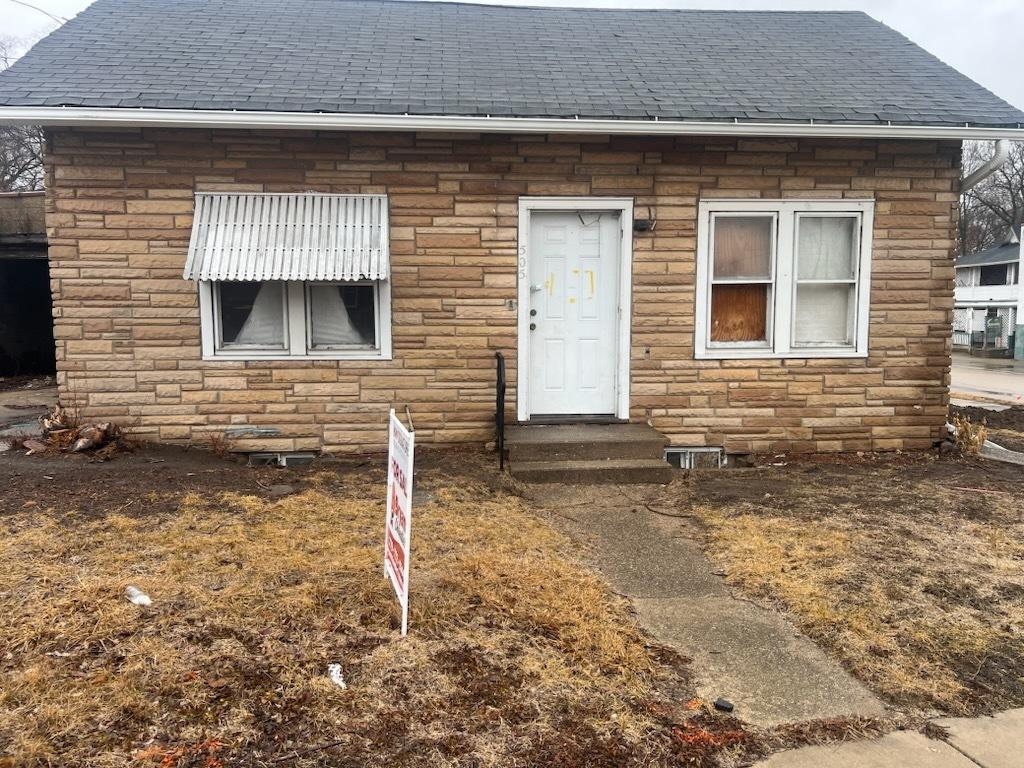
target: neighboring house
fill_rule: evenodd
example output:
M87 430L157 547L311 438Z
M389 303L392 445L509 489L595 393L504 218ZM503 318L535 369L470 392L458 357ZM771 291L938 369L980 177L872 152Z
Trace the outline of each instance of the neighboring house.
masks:
M99 0L0 75L0 119L47 126L48 217L61 399L89 418L113 419L160 440L195 440L248 427L241 449L352 451L382 446L388 407L411 408L419 443L490 440L495 408L495 351L509 359L508 415L521 422L611 420L649 422L675 445L724 445L729 452L916 449L931 446L946 419L953 299L953 248L963 139L1024 138L1024 115L887 27L860 13L557 9L364 0L298 0L294 2Z
M1024 285L1021 281L1022 246L1019 227L1013 230L1002 244L979 252L959 257L956 261L955 302L953 333L954 348L986 355L1024 358L1024 335L1017 332L1024 323Z
M52 374L55 366L52 308L47 258L47 242L44 215L44 192L27 192L0 193L0 377L25 374Z

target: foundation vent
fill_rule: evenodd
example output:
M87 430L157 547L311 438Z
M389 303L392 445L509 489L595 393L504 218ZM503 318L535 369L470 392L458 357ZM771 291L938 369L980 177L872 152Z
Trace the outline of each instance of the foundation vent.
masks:
M702 446L689 447L683 446L670 446L663 451L668 464L675 468L682 469L719 469L726 465L727 461L723 448Z
M305 466L311 464L318 455L314 453L286 452L263 452L259 453L250 453L248 457L249 466L259 466L274 465L284 467L288 467Z

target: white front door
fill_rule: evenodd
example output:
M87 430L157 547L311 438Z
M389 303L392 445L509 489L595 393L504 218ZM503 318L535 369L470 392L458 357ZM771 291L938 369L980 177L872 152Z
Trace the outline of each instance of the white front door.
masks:
M616 413L619 271L621 230L618 211L532 211L529 224L530 351L529 416L612 415Z

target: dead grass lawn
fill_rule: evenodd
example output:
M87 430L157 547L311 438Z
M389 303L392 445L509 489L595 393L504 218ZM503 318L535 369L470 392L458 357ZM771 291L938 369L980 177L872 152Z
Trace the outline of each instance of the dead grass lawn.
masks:
M17 766L215 766L412 765L534 766L707 765L716 754L736 751L745 734L734 721L697 711L682 719L660 691L671 690L685 702L686 682L681 661L647 645L623 601L573 558L567 543L512 495L452 471L422 472L417 481L434 496L414 509L411 636L399 638L395 605L381 571L383 473L375 462L355 470L324 469L303 479L298 493L276 500L252 485L251 471L239 467L210 476L208 492L178 490L170 463L157 490L147 488L149 475L112 465L103 468L113 485L89 477L89 466L61 477L66 494L24 464L8 476L10 494L0 506L0 616L0 757ZM140 609L123 598L129 584L150 594L153 607ZM341 691L325 676L329 662L341 663L349 688ZM202 470L186 474L194 487Z
M980 461L937 460L932 456L821 460L711 475L697 475L679 491L678 505L691 508L706 526L709 549L726 570L728 580L746 594L784 608L803 631L837 656L854 673L893 703L960 714L1024 705L1024 478L1016 467Z

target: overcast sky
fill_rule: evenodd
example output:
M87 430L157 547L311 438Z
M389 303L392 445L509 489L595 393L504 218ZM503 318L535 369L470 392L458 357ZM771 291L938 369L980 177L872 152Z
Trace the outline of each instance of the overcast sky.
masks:
M604 7L656 7L769 10L774 9L862 10L892 27L1019 108L1024 109L1024 0L769 0L698 0L528 0L524 2L501 0L504 5L558 5ZM0 0L0 34L31 38L49 31L55 26L43 13L20 5L12 0ZM58 17L70 18L88 5L89 0L25 0Z

